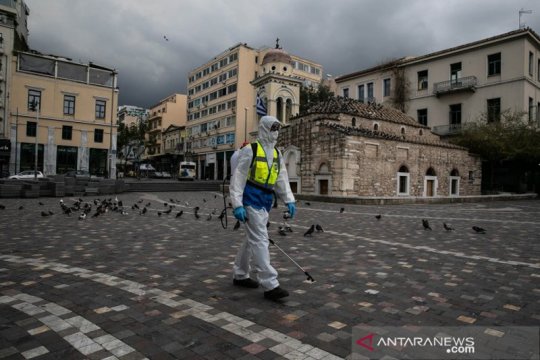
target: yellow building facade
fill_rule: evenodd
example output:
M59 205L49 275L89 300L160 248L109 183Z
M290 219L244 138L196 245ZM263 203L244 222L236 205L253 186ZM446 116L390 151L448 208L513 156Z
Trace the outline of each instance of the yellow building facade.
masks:
M18 52L12 59L11 87L9 101L9 115L11 148L10 171L14 173L21 171L34 169L36 144L38 144L38 169L48 175L62 174L70 170L86 170L94 175L116 178L116 148L117 116L116 107L118 103L117 74L115 70L92 64L75 63L69 59L28 52Z

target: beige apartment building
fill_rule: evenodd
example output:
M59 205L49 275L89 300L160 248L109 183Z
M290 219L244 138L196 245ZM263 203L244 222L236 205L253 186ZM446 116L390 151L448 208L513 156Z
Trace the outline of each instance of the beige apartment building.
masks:
M117 74L115 70L92 64L81 64L62 57L47 56L32 52L18 52L13 58L9 104L10 138L12 144L11 165L12 172L34 169L35 149L37 143L38 150L38 169L48 175L62 174L70 170L88 170L91 174L115 178L116 174L116 106L119 92L116 88Z
M429 126L435 133L444 136L459 132L463 124L474 121L483 116L489 121L497 121L503 110L527 112L529 122L539 121L538 109L540 105L540 36L529 28L525 28L425 55L416 57L405 57L389 63L341 76L335 79L337 86L337 95L353 98L365 102L392 105L402 109L421 124Z
M13 172L13 166L10 166L13 145L10 139L9 106L9 94L11 86L12 63L13 53L14 50L28 50L27 42L28 38L27 19L29 14L29 10L24 1L6 0L0 0L0 177L6 176Z
M300 93L300 86L318 86L322 78L322 66L312 61L288 54L276 44L275 48L255 49L241 43L229 48L189 73L187 106L188 114L186 128L187 137L186 150L197 164L198 179L222 179L230 173L230 158L235 150L245 141L253 141L257 133L259 116L256 112L256 100L258 95L266 106L268 114L275 116L285 123L299 111Z
M148 127L144 160L153 164L156 169L164 171L172 171L175 164L176 158L171 154L165 151L166 144L163 138L163 132L173 125L181 127L186 125L187 107L187 95L175 93L169 96L149 108Z

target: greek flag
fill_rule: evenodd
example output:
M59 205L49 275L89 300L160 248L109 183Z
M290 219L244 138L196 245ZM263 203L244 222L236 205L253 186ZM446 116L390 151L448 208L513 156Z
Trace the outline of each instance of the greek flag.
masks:
M260 94L257 94L256 105L256 111L257 115L264 116L268 115L267 114L267 110L263 100L259 95Z

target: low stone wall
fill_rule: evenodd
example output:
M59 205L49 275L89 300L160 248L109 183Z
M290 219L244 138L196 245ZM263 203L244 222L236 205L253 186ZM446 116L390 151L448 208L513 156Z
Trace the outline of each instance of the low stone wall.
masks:
M48 197L78 196L91 195L101 195L121 193L127 191L128 187L123 180L107 179L77 178L66 177L59 175L36 180L20 180L0 179L0 198L12 198L23 197L27 198Z
M481 202L490 201L513 200L536 199L538 195L536 193L516 194L504 193L506 194L490 195L460 196L456 197L357 197L351 196L347 197L295 194L296 200L301 200L348 204L375 205L388 205L411 204L437 204L458 203Z

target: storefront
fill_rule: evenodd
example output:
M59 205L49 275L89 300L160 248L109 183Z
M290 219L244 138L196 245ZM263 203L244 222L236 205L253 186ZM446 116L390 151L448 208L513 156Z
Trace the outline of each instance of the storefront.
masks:
M71 170L78 170L77 163L78 147L62 146L57 146L56 171L57 174L63 174Z
M35 143L21 143L19 171L34 170L35 166ZM43 144L38 144L38 158L37 171L43 171L44 167L44 148Z
M0 139L0 178L6 177L9 176L9 165L11 149L11 143L9 139Z
M108 149L102 149L90 148L89 165L89 170L90 174L100 176L105 176L107 171L107 161Z

